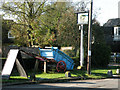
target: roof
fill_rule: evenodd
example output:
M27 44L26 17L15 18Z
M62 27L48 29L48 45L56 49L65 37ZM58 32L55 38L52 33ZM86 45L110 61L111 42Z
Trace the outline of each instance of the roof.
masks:
M109 27L120 26L120 18L116 18L114 19L110 19L102 26L106 27Z

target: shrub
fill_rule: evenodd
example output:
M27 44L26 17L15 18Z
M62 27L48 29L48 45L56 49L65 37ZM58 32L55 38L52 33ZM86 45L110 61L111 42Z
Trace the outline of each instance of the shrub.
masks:
M107 67L107 66L109 63L110 59L110 55L111 51L109 47L105 44L103 43L101 43L97 44L99 43L94 43L92 46L92 59L91 63L92 67L96 68L100 67L98 68L106 67Z
M75 55L75 51L73 50L64 50L63 52L69 56L72 57L76 56Z

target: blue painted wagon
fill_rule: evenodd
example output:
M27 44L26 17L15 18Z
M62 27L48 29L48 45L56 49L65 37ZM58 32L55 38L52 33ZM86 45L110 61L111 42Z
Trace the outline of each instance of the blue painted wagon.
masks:
M49 59L55 60L57 63L56 68L59 73L61 71L72 70L74 66L74 61L67 55L58 49L58 47L53 47L49 48L51 47L47 47L44 49L39 48L40 52L40 54L41 56L46 58Z

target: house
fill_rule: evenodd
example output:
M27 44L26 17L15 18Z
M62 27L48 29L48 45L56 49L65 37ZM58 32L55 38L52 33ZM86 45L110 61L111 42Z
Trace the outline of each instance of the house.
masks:
M106 43L111 47L112 52L120 52L120 18L116 18L114 19L110 19L104 24L102 28L103 28L105 39Z
M3 46L10 45L12 45L14 42L14 38L16 37L12 36L10 29L11 29L11 26L14 21L12 20L7 20L3 19L2 22L2 42Z
M113 40L116 41L120 41L120 26L114 26L114 36Z

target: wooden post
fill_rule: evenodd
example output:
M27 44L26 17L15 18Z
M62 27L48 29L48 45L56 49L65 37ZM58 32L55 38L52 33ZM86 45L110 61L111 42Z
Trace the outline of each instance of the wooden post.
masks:
M47 71L47 61L44 61L44 73L48 72Z
M27 77L28 77L24 69L17 58L16 59L16 65L17 69L20 74L20 76Z
M91 7L90 5L89 16L89 21L88 34L88 52L87 65L87 72L90 76L91 72L91 47L92 33L92 10L93 4L93 0L91 0L91 5L90 3Z
M37 58L35 63L34 70L35 73L38 71L39 61Z

